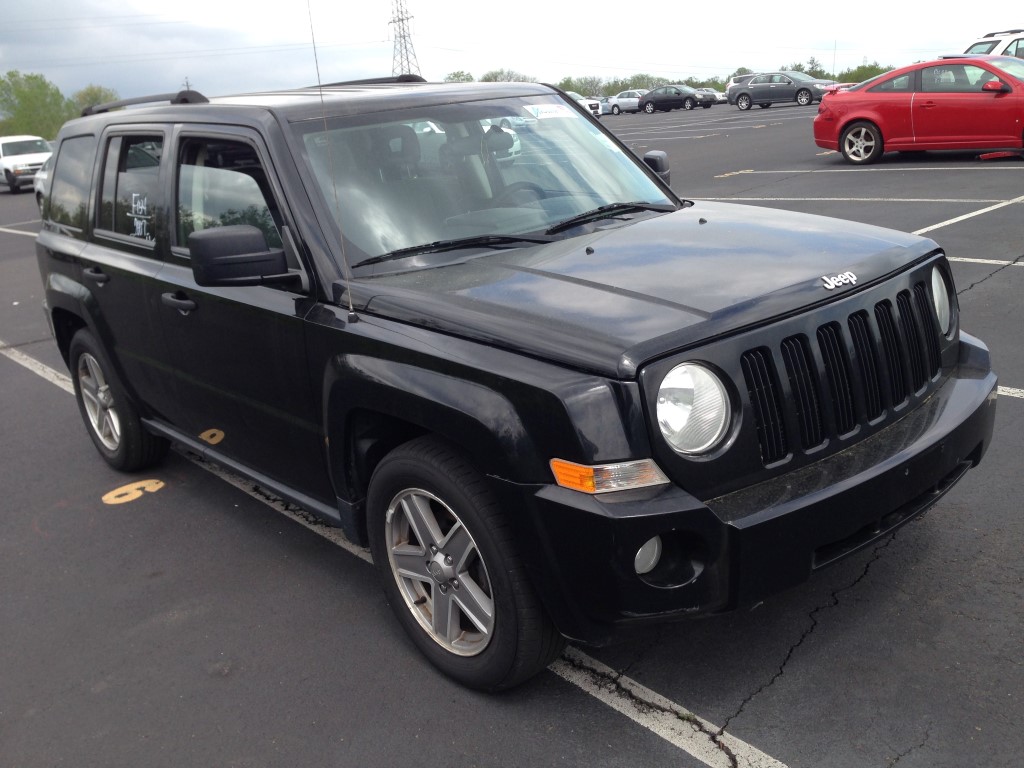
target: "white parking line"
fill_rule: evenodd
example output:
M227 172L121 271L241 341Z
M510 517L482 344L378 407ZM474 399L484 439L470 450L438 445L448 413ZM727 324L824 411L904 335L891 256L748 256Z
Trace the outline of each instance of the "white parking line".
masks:
M777 202L870 202L893 203L950 203L963 204L986 203L997 203L1008 204L1005 199L930 198L901 198L879 197L762 197L702 197L696 199L712 201Z
M913 234L922 234L966 220L978 216L994 211L1007 206L1024 202L1024 196L1009 200L960 216L936 224L922 229L916 230Z
M715 178L723 178L737 173L759 175L797 175L843 173L897 173L901 174L937 171L948 172L952 170L958 172L1009 172L1020 173L1024 172L1024 164L1016 166L952 167L941 166L931 167L903 167L833 168L812 169L766 170L745 169L729 172Z
M19 230L11 229L7 227L0 227L0 233L19 235L35 238L37 233L35 232L27 232ZM26 224L38 223L38 220L32 222L23 222Z
M994 266L1011 266L1024 267L1024 261L1014 261L987 259L960 257L947 257L950 262L957 262L983 264Z

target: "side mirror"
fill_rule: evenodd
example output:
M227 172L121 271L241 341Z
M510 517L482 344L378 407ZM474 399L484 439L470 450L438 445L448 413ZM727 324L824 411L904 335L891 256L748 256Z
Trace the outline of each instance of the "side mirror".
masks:
M293 276L289 274L284 249L269 249L264 233L253 225L230 225L193 232L188 239L193 274L197 284L201 286L240 286L276 283L292 280Z
M670 184L670 171L667 153L660 150L651 150L644 154L643 160L666 184Z
M1010 92L1010 87L1006 84L998 80L989 80L983 84L981 90L984 92L992 92L1001 93Z

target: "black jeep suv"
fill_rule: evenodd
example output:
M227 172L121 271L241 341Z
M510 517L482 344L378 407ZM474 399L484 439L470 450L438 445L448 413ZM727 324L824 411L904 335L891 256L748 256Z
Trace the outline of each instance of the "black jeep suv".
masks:
M565 94L540 84L363 83L211 99L193 92L90 109L61 129L37 250L50 326L70 370L87 431L108 464L130 472L159 461L171 442L232 469L337 526L371 551L399 621L431 662L466 685L492 690L518 684L556 658L566 638L599 645L627 626L730 609L792 585L922 513L983 457L993 428L996 382L985 346L961 331L952 274L943 252L929 239L858 224L759 208L679 199L668 186L664 153L638 159ZM513 132L518 117L532 130Z

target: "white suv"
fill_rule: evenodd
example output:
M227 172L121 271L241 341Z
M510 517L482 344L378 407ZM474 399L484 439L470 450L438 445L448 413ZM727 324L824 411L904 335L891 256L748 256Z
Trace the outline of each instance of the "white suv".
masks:
M963 53L969 54L984 54L1014 56L1020 58L1024 58L1024 29L1013 29L997 32L992 32L985 35L971 44Z
M40 137L23 135L0 137L0 165L11 193L18 193L23 186L32 187L35 174L52 152L49 143Z

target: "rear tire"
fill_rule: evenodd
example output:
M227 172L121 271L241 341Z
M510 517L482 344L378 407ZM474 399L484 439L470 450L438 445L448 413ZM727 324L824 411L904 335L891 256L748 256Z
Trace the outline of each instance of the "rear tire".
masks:
M488 692L514 687L541 671L558 656L566 643L550 621L527 576L525 565L515 550L512 531L480 473L463 456L439 440L427 435L398 447L382 460L372 475L367 501L367 521L371 552L381 578L386 597L411 640L435 667L463 685Z
M88 330L82 328L73 336L69 349L69 365L73 381L75 396L89 435L100 454L109 465L117 470L129 472L143 469L159 463L167 453L169 443L163 438L154 435L145 430L137 410L126 395L103 350Z
M736 98L736 103L738 108L743 111L750 110L752 106L752 102L751 97L747 94L741 94Z
M805 106L810 105L813 101L813 95L808 89L800 89L796 95L796 102L801 106Z
M883 140L880 131L877 126L867 121L857 121L845 128L840 138L840 150L844 158L849 162L857 165L874 163L884 152Z

